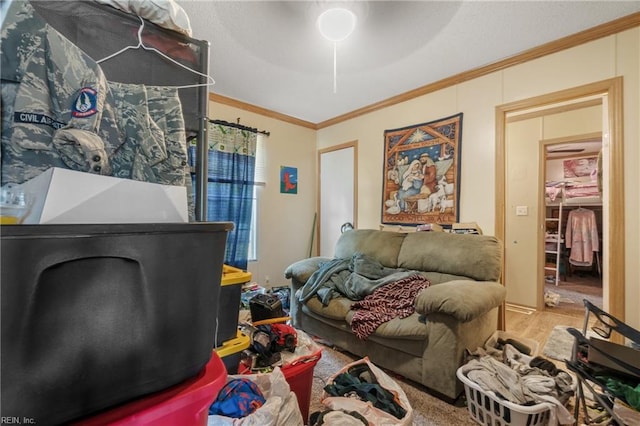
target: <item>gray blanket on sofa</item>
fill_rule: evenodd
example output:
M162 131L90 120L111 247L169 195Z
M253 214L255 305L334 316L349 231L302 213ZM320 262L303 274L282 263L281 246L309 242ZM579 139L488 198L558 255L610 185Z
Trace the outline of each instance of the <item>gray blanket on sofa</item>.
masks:
M355 253L351 258L330 260L321 264L318 270L313 273L302 288L299 301L306 302L316 295L326 307L334 297L342 295L352 300L362 300L380 286L405 278L417 272L403 269L389 268L385 267L376 260L361 253Z

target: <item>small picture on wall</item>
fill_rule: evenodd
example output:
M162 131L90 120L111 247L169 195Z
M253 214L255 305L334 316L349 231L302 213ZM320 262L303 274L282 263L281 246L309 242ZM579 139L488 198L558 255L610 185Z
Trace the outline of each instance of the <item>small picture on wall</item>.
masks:
M297 194L297 168L293 167L281 166L280 177L280 192L283 193L293 194Z
M589 157L575 159L563 160L564 176L566 178L570 178L590 176L595 176L597 172L597 156Z

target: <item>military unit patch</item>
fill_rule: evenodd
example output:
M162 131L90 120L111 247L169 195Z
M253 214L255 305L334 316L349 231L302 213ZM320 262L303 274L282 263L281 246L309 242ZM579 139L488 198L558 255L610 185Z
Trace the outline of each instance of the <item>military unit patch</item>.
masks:
M73 106L72 113L73 117L83 118L91 116L97 113L97 91L89 87L85 87L81 89L80 88L80 92Z

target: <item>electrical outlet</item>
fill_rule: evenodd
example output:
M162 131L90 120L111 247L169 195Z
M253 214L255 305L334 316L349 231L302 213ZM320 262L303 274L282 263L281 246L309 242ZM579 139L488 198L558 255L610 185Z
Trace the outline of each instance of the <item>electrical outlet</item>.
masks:
M528 214L528 206L516 206L516 216L527 216Z
M269 284L270 283L270 279L268 275L266 276L265 277L265 284Z

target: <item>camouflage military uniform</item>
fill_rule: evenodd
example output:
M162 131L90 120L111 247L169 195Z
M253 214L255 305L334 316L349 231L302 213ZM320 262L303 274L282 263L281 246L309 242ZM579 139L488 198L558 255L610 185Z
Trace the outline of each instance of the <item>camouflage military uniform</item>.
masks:
M118 115L117 119L125 141L124 145L111 158L114 171L114 176L167 185L186 186L189 199L190 210L192 205L191 182L190 170L188 165L184 119L177 89L169 87L159 87L109 82L108 100L112 100Z
M7 114L3 113L2 163L2 183L20 183L32 178L51 167L60 167L106 175L111 173L106 147L101 136L96 133L101 128L106 90L106 80L99 66L83 52L52 28L39 19L28 2L13 2L7 13L2 32L2 49L3 63L13 64L9 70L14 72L12 84L18 84L10 122L4 123ZM3 108L11 108L6 102L10 101L10 89L3 90ZM117 136L117 128L104 128L102 133L112 137ZM8 45L17 45L16 51L8 51ZM115 125L115 120L107 120L110 124ZM22 34L30 34L23 40ZM36 38L41 42L34 45Z
M3 22L0 45L1 55L1 64L0 68L1 76L2 136L1 140L2 148L2 183L15 182L14 178L5 181L5 164L9 163L5 154L5 147L11 143L11 124L13 120L15 99L27 62L42 43L45 27L45 23L34 15L32 9L19 7L14 1ZM24 180L19 178L18 182Z
M187 190L189 213L190 217L194 218L194 205L191 173L188 158L185 126L181 103L177 89L169 87L161 87L147 86L147 93L151 118L160 128L164 135L164 139L167 151L167 160L158 164L157 168L162 184L185 186Z
M109 82L109 90L108 99L113 105L116 112L116 118L124 143L112 158L113 176L148 182L160 183L155 168L160 163L167 159L167 151L165 145L164 136L161 130L153 121L149 113L146 87L142 85Z
M51 167L58 167L168 185L186 186L189 199L189 209L193 210L192 183L188 164L184 121L177 89L169 87L146 87L142 85L107 82L100 66L72 43L43 21L26 1L12 3L3 24L2 42L2 183L21 183L34 177Z

